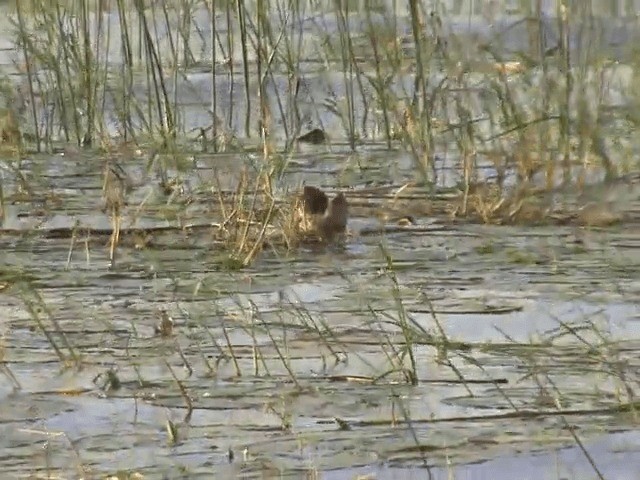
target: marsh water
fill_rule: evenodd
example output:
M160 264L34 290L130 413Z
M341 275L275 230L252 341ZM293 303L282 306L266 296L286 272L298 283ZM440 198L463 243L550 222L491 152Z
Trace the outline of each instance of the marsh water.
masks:
M4 369L0 387L0 466L6 478L137 478L284 478L583 479L634 479L640 476L640 438L634 393L640 382L640 185L633 182L601 187L595 174L588 202L608 201L625 219L608 228L579 225L498 226L453 219L440 211L415 216L416 225L383 230L376 212L387 207L417 175L409 155L375 140L365 141L354 152L341 140L337 119L322 111L317 119L335 138L329 145L304 146L290 158L277 193L285 198L305 181L335 191L344 189L355 206L344 245L303 246L286 254L266 250L248 268L225 269L209 226L221 221L212 187L219 180L230 192L243 167L259 168L260 156L253 153L212 154L185 147L183 167L169 170L183 181L181 195L167 199L146 169L148 153L129 150L118 154L119 163L134 180L122 228L153 227L153 239L141 248L123 241L114 268L109 268L109 219L102 209L103 153L72 148L1 161L4 219L0 236L0 330ZM211 76L193 70L184 80L182 116L189 129L209 123L206 86ZM409 340L398 326L402 317L424 333L410 345L416 367L416 384L407 382L397 357ZM440 201L460 179L459 170L445 159L438 164ZM331 85L337 98L342 74L308 73ZM172 333L164 336L158 333L164 310L174 320ZM324 98L326 91L310 80L312 97ZM613 85L610 103L619 104L624 95ZM618 73L624 83L633 70L622 65Z

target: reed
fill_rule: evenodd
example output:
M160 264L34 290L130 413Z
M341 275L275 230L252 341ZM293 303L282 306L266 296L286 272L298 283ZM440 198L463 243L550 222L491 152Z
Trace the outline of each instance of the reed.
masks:
M580 57L573 58L568 39L571 32L589 21L593 13L585 8L570 11L558 1L557 24L560 42L554 54L544 51L545 25L540 5L534 5L523 22L531 39L531 52L510 52L497 34L488 44L469 45L463 36L448 29L450 20L414 1L408 3L408 36L400 34L397 2L367 8L362 15L364 27L354 29L356 14L350 2L332 2L306 27L323 39L311 47L305 43L302 24L314 5L280 0L274 3L216 2L162 0L147 6L142 2L116 1L117 25L105 22L105 2L72 0L54 5L43 0L17 3L15 22L16 37L27 75L31 121L37 146L44 140L49 149L58 138L54 129L60 129L62 140L88 144L96 137L112 143L114 130L123 141L138 140L141 134L158 138L164 146L189 136L181 125L180 99L188 85L185 75L193 64L211 63L210 127L202 126L204 132L212 130L215 151L229 142L220 140L239 137L235 129L237 72L240 67L244 107L241 136L248 139L257 125L264 158L276 152L276 125L283 130L285 152L290 152L304 122L314 116L322 123L327 112L338 117L351 150L364 138L375 140L380 133L388 149L401 148L411 153L419 178L430 187L440 182L434 161L453 145L462 189L460 215L475 215L469 197L478 178L479 164L487 160L495 164L499 190L514 166L523 184L542 174L549 189L557 184L556 172L561 171L563 184L581 182L590 156L598 157L608 178L615 176L617 168L605 143L600 110L592 108L582 92L604 91L607 65L588 47ZM312 96L327 92L326 99L314 103L317 112L301 112L302 90L307 84L301 65L315 59L340 72L341 86L329 74ZM209 27L209 57L205 57L193 47L204 27ZM218 77L226 68L227 98L222 100ZM198 24L194 11L207 7L208 25ZM145 91L142 95L136 87L144 71ZM40 120L44 105L49 109L43 131ZM104 110L112 103L114 118L105 118ZM330 23L335 25L335 35L322 33ZM339 86L344 98L334 95ZM218 28L223 19L227 29Z

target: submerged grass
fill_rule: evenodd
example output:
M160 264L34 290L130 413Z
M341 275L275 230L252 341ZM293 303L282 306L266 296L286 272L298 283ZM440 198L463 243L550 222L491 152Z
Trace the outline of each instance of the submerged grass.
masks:
M332 276L345 284L339 288L364 295L355 308L350 301L338 319L331 310L319 311L316 305L282 292L269 306L259 303L260 294L243 299L240 293L213 292L205 286L207 277L174 279L187 289L181 293L174 288L169 308L150 312L138 310L129 327L122 327L127 307L106 306L106 311L92 314L107 315L99 330L89 317L82 326L67 319L69 312L47 308L37 287L28 281L20 291L26 310L63 367L82 365L84 369L101 370L96 386L110 401L133 398L144 409L151 405L168 410L162 442L174 449L191 449L201 434L203 419L222 408L231 410L238 423L242 412L262 411L259 429L282 449L288 449L292 441L312 446L330 442L356 442L363 434L379 453L399 463L429 469L492 456L484 450L473 457L473 444L461 439L466 428L537 419L534 424L546 425L545 419L559 419L561 445L576 444L597 473L599 460L591 457L586 441L590 423L582 417L634 415L638 407L634 394L637 372L626 342L613 341L597 319L585 315L581 323L556 318L558 328L527 344L504 334L504 342L461 341L447 333L448 327L430 297L440 290L426 281L410 287L405 278L412 273L395 267L391 252L384 248L376 272ZM273 455L259 442L248 442L247 433L223 421L227 442L216 446L238 452L246 448L245 465L263 471L259 460ZM460 411L443 414L429 411L430 396L441 388L445 404L475 409L471 414ZM496 434L492 447L502 455L512 440ZM575 382L589 373L600 379L598 389ZM373 288L387 297L383 308L367 294ZM331 460L318 457L314 467L322 471L340 456ZM557 446L557 435L536 445L543 448ZM86 463L91 458L80 443L75 446ZM415 287L426 290L415 304ZM142 473L156 472L159 466L145 466ZM153 295L152 306L166 301ZM285 462L280 471L287 472L293 463ZM17 351L12 346L6 358L13 358ZM489 310L478 307L477 314L486 315ZM495 362L511 368L495 370ZM157 435L142 443L154 445ZM23 371L21 361L11 368ZM185 272L164 273L181 277ZM51 465L49 475L59 471Z

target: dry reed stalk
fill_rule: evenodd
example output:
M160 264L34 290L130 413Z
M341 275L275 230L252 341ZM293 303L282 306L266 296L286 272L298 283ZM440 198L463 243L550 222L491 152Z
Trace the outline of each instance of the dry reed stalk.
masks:
M118 163L109 159L104 168L103 194L104 206L110 218L112 228L112 232L110 238L110 249L109 253L110 263L110 268L115 268L116 249L120 239L120 230L122 217L122 213L126 203L126 197L128 186L128 178L126 173Z

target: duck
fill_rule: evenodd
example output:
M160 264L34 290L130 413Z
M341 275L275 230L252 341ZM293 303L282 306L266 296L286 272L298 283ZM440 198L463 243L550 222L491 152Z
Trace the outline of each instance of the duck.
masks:
M313 186L304 186L302 195L302 199L304 207L304 216L306 220L303 230L312 231L317 234L325 241L330 242L339 236L343 235L346 231L349 213L349 207L347 199L343 192L338 193L335 197L330 200L326 194L318 188Z
M298 137L297 140L300 143L307 143L316 145L326 143L328 142L328 137L324 130L316 128Z

